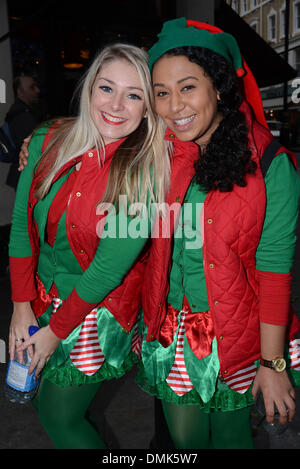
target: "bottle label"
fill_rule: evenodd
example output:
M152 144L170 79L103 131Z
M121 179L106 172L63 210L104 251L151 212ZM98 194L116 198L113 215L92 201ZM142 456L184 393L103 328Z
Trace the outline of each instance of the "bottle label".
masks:
M30 375L28 375L29 366L23 365L13 360L9 362L6 380L7 384L15 389L23 392L27 392L33 389L38 385L38 381L35 378L34 372Z

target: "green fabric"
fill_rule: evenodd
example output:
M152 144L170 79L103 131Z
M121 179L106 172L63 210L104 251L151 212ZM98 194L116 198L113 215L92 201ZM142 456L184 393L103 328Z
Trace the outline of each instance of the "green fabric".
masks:
M178 315L177 322L178 326L173 341L168 347L163 347L158 341L146 342L147 330L147 326L144 324L144 332L142 346L142 359L138 364L139 370L136 379L137 384L146 392L157 397L173 403L188 405L198 404L206 413L212 409L226 411L235 409L245 407L253 403L251 392L251 387L245 394L239 394L231 389L224 383L218 379L219 369L219 364L216 339L213 340L212 349L212 353L203 359L198 359L191 350L186 337L184 339L184 355L185 363L190 379L195 387L183 396L178 396L170 387L165 380L169 374L175 359L176 347L177 340L180 321L180 315Z
M266 192L267 199L265 220L259 245L256 254L256 266L258 270L269 272L284 273L289 273L292 267L296 242L296 236L295 232L297 224L299 206L300 188L300 179L298 174L288 155L285 153L276 156L270 166L265 178Z
M175 448L182 449L254 449L251 429L250 408L240 409L233 412L214 412L209 414L204 412L197 406L181 406L176 404L163 401L162 406L166 420Z
M203 264L202 237L200 226L201 215L206 194L204 191L199 190L199 185L193 180L188 188L182 208L178 225L174 237L174 244L172 258L172 266L170 274L170 287L167 302L177 309L181 310L184 296L186 296L192 311L192 312L207 311L209 307L207 298L206 285Z
M101 238L94 258L90 265L76 283L75 288L78 295L87 302L95 303L104 298L122 282L124 275L128 272L146 244L151 232L151 220L143 214L139 217L126 216L124 212L123 206L117 214L112 213L107 220L107 225L116 227L116 236L112 237L108 235ZM138 236L133 238L133 233Z
M85 384L90 384L101 383L99 382L120 378L130 371L137 362L137 355L133 352L130 353L119 368L115 368L105 361L99 370L90 376L86 375L77 369L69 358L62 365L56 366L52 366L50 362L43 368L42 376L46 379L60 387L76 387Z
M28 163L20 174L16 195L12 217L12 225L10 234L9 249L9 256L14 257L27 257L32 256L32 252L27 227L27 211L29 191L31 185L34 172L34 168L41 154L43 142L47 131L50 127L44 126L37 130L30 142L28 148L29 154Z
M215 337L212 343L212 353L205 357L199 360L193 353L185 335L184 340L184 351L185 363L188 374L195 388L201 397L204 403L207 403L212 397L215 391L216 382L217 382L220 369L217 348L217 342Z
M214 347L210 358L213 361L207 365L209 369L205 370L206 377L199 364L208 358L200 360L193 355L190 349L185 346L187 342L185 337L184 352L185 363L191 382L196 387L182 396L179 396L173 391L165 380L169 372L162 378L160 374L155 375L155 370L162 366L166 367L166 363L151 364L151 357L149 357L145 365L142 352L142 359L138 363L138 373L136 377L136 381L140 388L149 394L168 402L180 405L189 406L196 405L206 413L217 411L225 412L232 411L253 405L252 388L252 384L245 393L241 394L229 388L227 384L213 375L214 371L218 369L218 359L216 346ZM290 363L289 346L286 345L284 354L287 361L287 372L293 385L300 386L300 372L290 368ZM153 349L160 349L161 345L156 341L149 343L144 340L142 350L148 350L147 344L151 344ZM171 368L175 358L175 351L173 357L168 357L168 366ZM173 342L168 348L172 347L174 350L177 339L177 334ZM158 352L152 357L154 362L158 356L158 360L161 358ZM207 396L211 396L207 402L202 399L203 395L207 400ZM258 360L254 362L258 369L260 365ZM199 386L203 378L203 387ZM192 366L189 365L192 360L193 362ZM202 393L202 397L199 392L199 388ZM199 371L197 368L198 363Z
M208 402L212 397L215 391L215 387L219 372L219 364L217 350L217 344L216 339L213 340L212 347L212 353L206 357L199 360L192 351L185 336L183 344L185 364L190 378L201 399L204 403ZM169 374L174 362L181 315L179 314L177 318L177 329L172 343L167 347L163 347L158 341L146 342L147 330L147 326L145 325L142 347L142 358L143 366L147 371L147 377L151 386L155 387L156 383L159 383L165 380Z
M131 352L131 343L134 332L134 329L128 334L124 332L122 327L105 307L99 307L97 310L97 326L99 342L102 351L105 357L105 361L101 367L94 375L90 376L86 375L77 369L69 358L69 356L76 343L81 330L82 324L73 330L66 339L62 340L43 370L43 376L53 382L60 386L76 386L85 383L92 383L122 377L137 361L137 357L135 353ZM52 305L51 305L42 316L38 318L39 327L43 327L48 325L52 312Z
M196 405L205 412L220 411L224 412L231 411L253 405L253 400L251 392L251 386L244 394L240 394L228 388L226 384L217 379L216 390L211 400L206 403L202 400L195 388L182 396L178 396L169 386L166 381L161 381L154 385L152 385L148 379L148 369L147 371L140 360L138 363L138 372L136 378L136 382L141 389L147 393L160 399L180 405L191 406Z
M40 420L46 432L52 441L56 449L105 449L106 446L99 433L94 423L92 423L87 413L88 409L100 387L100 383L92 384L87 384L76 387L59 387L42 377L38 393L35 399L34 406L38 409Z
M186 18L179 18L177 19L168 21L164 23L162 30L158 35L158 40L148 52L149 54L149 67L151 72L154 63L165 53L171 49L183 46L196 46L209 49L221 55L234 66L235 70L242 68L242 61L240 51L237 43L234 37L227 33L211 33L206 30L187 26Z

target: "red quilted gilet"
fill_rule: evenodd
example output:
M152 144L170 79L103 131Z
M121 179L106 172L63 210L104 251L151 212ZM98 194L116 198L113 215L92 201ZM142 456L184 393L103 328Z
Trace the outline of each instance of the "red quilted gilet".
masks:
M72 194L81 193L89 197L77 197L73 196L70 203L73 209L68 211L66 226L68 239L73 252L83 270L87 269L94 257L99 241L96 229L96 225L99 218L95 208L103 193L108 175L109 165L99 181L97 156L93 156L93 163L88 165L88 169L81 168L81 175L72 191ZM100 304L105 306L115 317L123 327L125 332L130 331L134 324L141 305L142 282L149 243L148 243L120 285L109 294ZM37 200L34 194L40 177L34 177L33 183L30 189L28 207L28 229L33 254L32 258L33 270L35 272L39 251L39 240L38 229L34 221L33 212ZM53 180L55 181L81 159L75 158L68 162L58 171ZM46 135L43 144L44 151L51 137L51 128ZM81 156L88 159L90 151ZM118 143L113 147L115 151Z
M222 375L228 376L260 357L258 294L258 283L256 277L255 253L259 243L264 221L266 198L264 180L261 171L257 170L255 174L247 176L247 183L245 187L234 186L234 190L230 192L211 191L206 197L204 205L204 233L203 256L209 306L213 318ZM161 326L166 316L166 299L168 292L168 275L171 265L171 239L154 239L145 274L143 294L143 306L144 320L148 327L147 341L159 339ZM251 119L247 106L244 104L241 108L245 113L249 131L249 147L252 152L252 158L258 164L265 148L273 138L270 132ZM172 201L178 197L182 201L193 174L189 161L186 169L174 168L171 184L170 197ZM184 151L182 143L174 139L175 151L174 166L176 166L176 156ZM294 315L291 336L299 329L299 322ZM191 147L184 152L191 151Z

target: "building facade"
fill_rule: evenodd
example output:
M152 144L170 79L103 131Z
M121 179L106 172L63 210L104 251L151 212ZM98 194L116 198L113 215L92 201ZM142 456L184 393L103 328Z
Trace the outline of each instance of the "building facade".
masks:
M286 0L226 0L229 5L279 54L284 58L285 52L285 40ZM300 134L300 0L289 0L290 5L289 26L288 51L288 62L298 73L298 77L288 83L288 118L290 131L293 139L296 140ZM279 83L278 85L262 88L261 93L262 98L267 120L274 120L281 121L283 118L284 102L284 87L283 83Z

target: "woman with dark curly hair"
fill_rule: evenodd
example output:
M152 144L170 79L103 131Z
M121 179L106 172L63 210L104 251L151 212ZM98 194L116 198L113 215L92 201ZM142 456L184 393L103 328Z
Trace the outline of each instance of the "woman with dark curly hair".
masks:
M137 380L141 388L162 400L162 407L175 448L253 448L250 420L250 410L255 398L262 392L265 405L267 421L272 424L277 409L280 425L292 420L295 413L295 393L291 380L297 381L299 348L295 335L299 329L299 321L290 308L291 265L293 260L300 188L293 155L285 149L278 148L268 168L265 157L275 143L265 123L259 91L251 72L242 58L234 37L211 26L182 18L165 23L158 41L149 52L156 106L156 110L167 126L165 138L168 143L172 164L171 185L167 200L179 218L168 216L168 210L157 222L157 235L153 240L144 280L143 308L144 334L142 349L142 362ZM173 236L164 236L166 225Z

